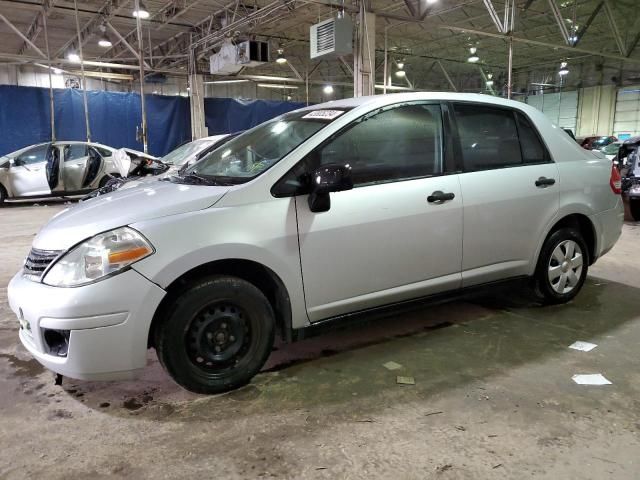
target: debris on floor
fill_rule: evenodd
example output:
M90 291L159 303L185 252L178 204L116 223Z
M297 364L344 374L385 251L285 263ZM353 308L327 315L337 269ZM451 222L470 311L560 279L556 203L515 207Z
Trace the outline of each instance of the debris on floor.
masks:
M587 352L591 351L592 350L597 347L597 344L592 343L583 341L577 341L575 342L568 347L575 350L577 350Z
M396 383L402 385L415 385L415 381L414 377L408 376L397 376L396 379Z
M383 364L383 365L386 369L391 371L401 369L402 367L402 365L393 361L390 361Z
M608 385L613 384L601 374L576 374L578 375L573 375L572 379L576 383L580 385Z

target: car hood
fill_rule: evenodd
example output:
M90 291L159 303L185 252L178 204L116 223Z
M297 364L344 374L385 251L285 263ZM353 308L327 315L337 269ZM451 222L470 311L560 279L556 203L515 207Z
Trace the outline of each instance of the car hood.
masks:
M138 188L123 189L82 202L54 216L35 237L33 244L35 248L47 250L64 250L98 233L141 221L204 209L213 205L224 196L231 187L225 186L210 186L177 184L164 181L158 181L141 184Z

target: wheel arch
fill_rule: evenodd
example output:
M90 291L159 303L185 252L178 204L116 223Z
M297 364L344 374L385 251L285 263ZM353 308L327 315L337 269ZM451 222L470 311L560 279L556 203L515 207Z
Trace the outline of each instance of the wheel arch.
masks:
M589 265L593 264L597 257L597 235L595 227L589 217L581 213L573 213L564 216L555 222L549 230L538 250L538 257L544 243L554 232L562 228L574 228L580 231L588 247Z
M156 309L149 329L148 340L148 347L154 346L154 331L162 320L167 308L187 287L190 283L198 279L213 275L226 275L238 277L256 286L267 298L273 309L275 315L277 332L283 340L290 342L292 337L292 314L291 303L287 289L281 278L270 268L256 261L236 258L212 261L198 266L184 273L174 280L165 289L167 293Z

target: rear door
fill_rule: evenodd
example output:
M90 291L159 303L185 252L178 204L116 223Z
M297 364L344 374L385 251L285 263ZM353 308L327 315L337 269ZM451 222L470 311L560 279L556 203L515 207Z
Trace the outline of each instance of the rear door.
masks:
M84 143L67 144L62 147L64 159L64 172L63 172L65 191L70 192L78 191L82 190L84 181L86 175L89 159L89 152L88 145Z
M10 185L10 189L15 197L47 195L50 193L45 166L47 161L47 154L50 144L42 144L25 151L13 159L9 168L8 177Z
M453 103L464 173L459 176L464 202L464 232L462 273L463 287L529 274L532 263L536 261L537 246L545 229L557 213L559 206L559 182L558 171L532 122L522 113L513 109L483 104L465 103Z
M330 211L319 213L310 211L307 194L296 198L301 264L308 315L311 321L459 288L462 246L462 198L457 174L447 175L443 163L444 142L440 104L413 103L384 108L362 118L310 154L303 162L309 162L303 169L307 175L320 165L338 163L352 168L355 189L331 194Z

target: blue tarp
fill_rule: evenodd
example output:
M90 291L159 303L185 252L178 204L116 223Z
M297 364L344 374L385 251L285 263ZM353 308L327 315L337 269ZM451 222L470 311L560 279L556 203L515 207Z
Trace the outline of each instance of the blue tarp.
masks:
M26 146L51 140L49 90L45 88L10 86L0 85L0 156ZM89 91L87 95L92 140L115 148L126 147L142 150L142 144L135 140L136 125L141 124L141 110L139 93ZM224 98L205 98L205 116L210 135L235 132L248 129L283 113L305 106L304 103L258 100L239 100ZM145 95L148 125L149 154L161 156L191 138L189 99L175 96ZM54 101L56 136L57 140L86 140L86 135L82 91L74 89L54 89Z
M304 107L305 103L262 100L239 100L227 98L206 98L204 103L205 111L205 123L211 135L236 132L248 129L274 117L293 110Z
M0 86L0 156L28 145L51 140L49 90L44 88L9 86ZM142 150L142 144L135 140L136 126L141 123L140 94L119 92L87 91L91 140L116 148L125 147ZM189 102L187 98L174 96L145 95L148 125L149 153L160 156L191 138ZM56 136L57 140L86 140L86 134L82 91L72 89L54 89L54 101Z

